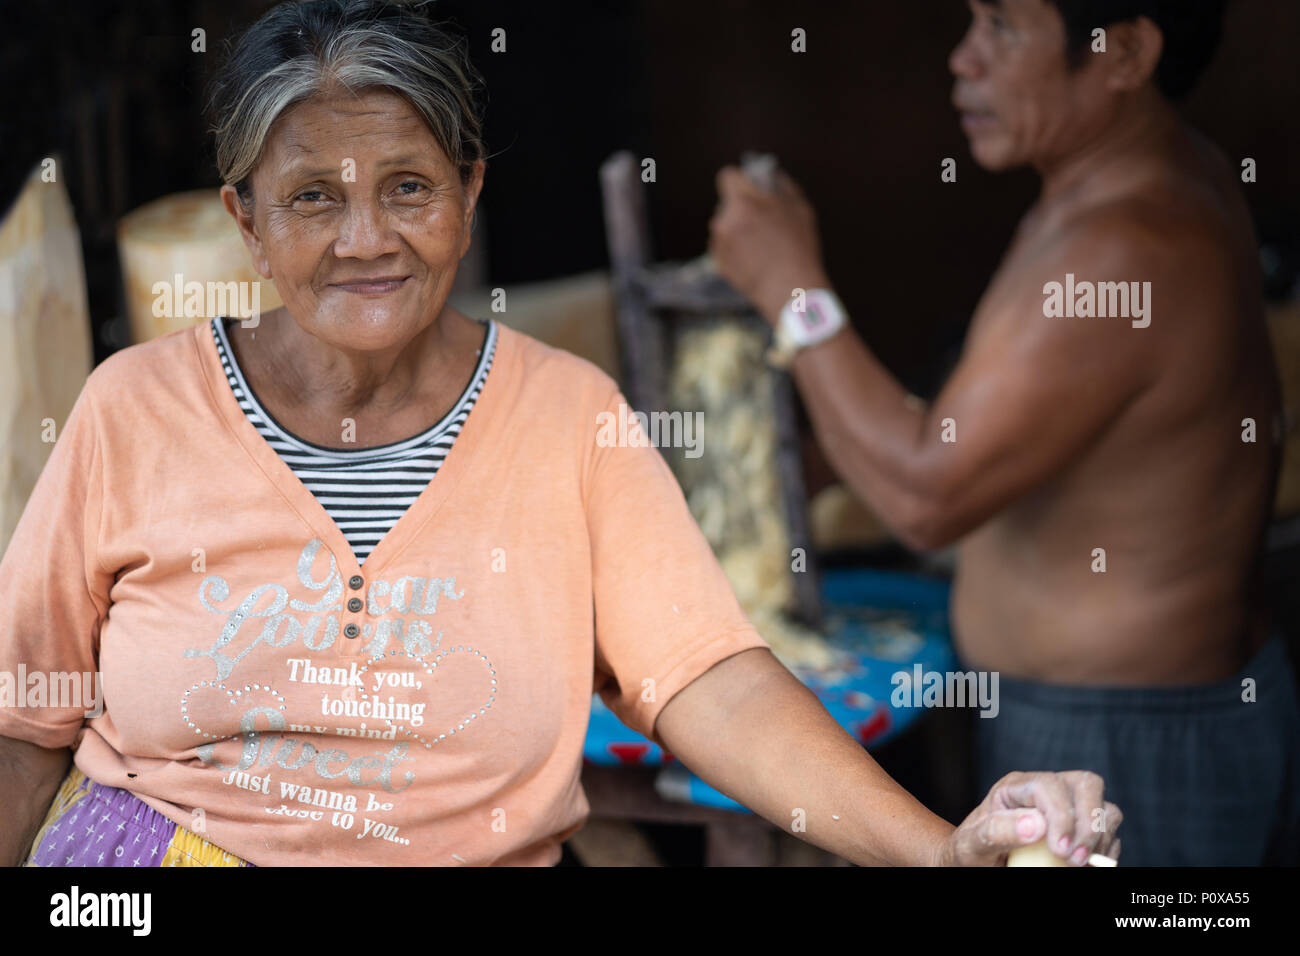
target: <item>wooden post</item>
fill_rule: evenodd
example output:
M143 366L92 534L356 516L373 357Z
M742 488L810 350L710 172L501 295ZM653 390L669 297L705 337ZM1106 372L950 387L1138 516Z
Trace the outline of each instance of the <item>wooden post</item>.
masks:
M604 162L599 171L608 246L615 289L617 325L621 347L625 394L633 408L646 411L663 408L667 362L667 340L662 324L653 319L640 278L652 256L651 237L637 161L629 151L620 151Z

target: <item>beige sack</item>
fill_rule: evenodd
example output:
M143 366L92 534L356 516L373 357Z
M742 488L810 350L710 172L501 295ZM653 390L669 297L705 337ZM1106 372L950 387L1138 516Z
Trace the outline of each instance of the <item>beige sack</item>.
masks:
M260 277L253 268L249 254L234 221L224 207L216 188L167 195L126 214L118 223L118 242L132 343L139 343L220 315L246 317L254 310L244 307L256 300L262 313L282 305L273 283ZM202 294L196 299L192 293L201 286Z
M51 167L56 180L44 181L40 165L29 177L17 201L0 224L0 554L7 545L30 494L54 446L43 438L57 437L92 367L93 355L81 245L70 201L61 179L63 164L56 160Z

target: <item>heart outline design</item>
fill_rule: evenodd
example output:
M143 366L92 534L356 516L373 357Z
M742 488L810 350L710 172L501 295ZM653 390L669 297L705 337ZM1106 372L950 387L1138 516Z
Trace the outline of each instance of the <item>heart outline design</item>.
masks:
M256 683L244 685L243 690L232 690L226 687L226 682L217 680L201 680L193 684L184 692L180 704L181 720L197 734L208 740L221 740L232 739L231 735L219 736L206 732L190 718L188 711L188 703L190 695L201 688L208 687L218 690L225 690L231 705L238 705L246 692L251 696L254 691L265 691L270 693L279 704L279 710L284 711L288 708L284 697L268 684Z
M390 651L388 657L403 656L419 662L427 676L436 677L435 670L440 660L454 653L467 652L481 660L487 668L492 686L486 701L476 711L472 711L456 726L430 740L414 730L393 722L390 718L383 718L388 726L421 743L428 749L450 736L466 729L470 722L485 714L495 700L499 689L495 669L484 653L466 645L459 645L439 652L432 662L427 661L424 655L396 649ZM358 675L368 672L370 665L385 660L384 655L378 655L369 659L366 665L358 669ZM438 638L432 649L437 650L443 638L440 631ZM361 695L365 700L370 700L370 694L362 690Z

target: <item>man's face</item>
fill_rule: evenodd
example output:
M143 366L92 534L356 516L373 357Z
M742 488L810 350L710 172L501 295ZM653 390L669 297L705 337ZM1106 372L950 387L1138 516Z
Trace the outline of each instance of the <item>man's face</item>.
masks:
M949 57L949 66L956 78L952 98L977 163L988 170L1004 170L1027 164L1041 165L1073 150L1102 124L1110 102L1100 73L1090 61L1074 73L1067 69L1065 23L1049 0L967 0L974 18L965 36Z

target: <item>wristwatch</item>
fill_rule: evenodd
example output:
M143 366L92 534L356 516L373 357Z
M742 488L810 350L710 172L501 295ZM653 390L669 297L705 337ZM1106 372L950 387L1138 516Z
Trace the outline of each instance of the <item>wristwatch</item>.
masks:
M792 297L783 308L774 329L773 345L767 352L766 361L775 368L788 369L799 351L827 340L840 331L847 323L847 315L838 297L830 289L809 289Z

